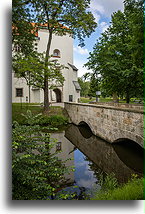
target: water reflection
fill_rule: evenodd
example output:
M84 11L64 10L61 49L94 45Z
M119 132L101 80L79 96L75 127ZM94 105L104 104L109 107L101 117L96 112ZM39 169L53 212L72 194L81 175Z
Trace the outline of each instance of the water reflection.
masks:
M91 170L90 165L90 160L73 144L65 137L65 131L57 133L51 133L51 138L56 139L58 140L56 141L52 151L53 152L57 151L58 147L58 144L60 148L60 142L61 144L61 152L57 154L59 159L60 159L63 161L67 160L68 159L72 159L67 161L66 166L73 166L75 167L75 171L73 173L72 170L69 174L65 174L65 178L67 181L67 185L63 185L69 187L69 189L65 189L73 192L73 191L77 192L77 193L80 198L83 197L84 192L86 192L95 189L96 191L96 188L100 188L100 185L98 185L98 180L93 170ZM71 189L70 187L74 185L76 185L80 188Z
M142 173L143 175L143 163L144 153L143 148L133 141L127 139L123 139L116 143L113 143L112 145L116 153L120 159L125 164L130 168L139 173Z
M124 159L121 159L119 153L119 149L116 143L116 146L108 143L101 139L93 135L89 138L84 138L81 133L78 127L74 125L70 125L67 129L65 133L65 137L71 142L96 165L96 167L100 169L104 172L108 174L112 173L113 172L116 176L119 182L125 182L130 178L131 174L138 174L139 172L143 174L143 167L142 169L143 161L143 156L139 155L136 149L132 148L132 150L127 150L127 153L126 160L124 155ZM124 151L120 151L120 153L124 154L126 152ZM116 150L118 151L116 154ZM132 165L132 167L129 166Z
M97 178L94 174L94 173L93 169L92 171L89 165L89 160L87 160L85 155L83 155L83 153L78 150L77 150L74 155L75 159L74 158L75 170L75 182L77 186L84 187L87 189L92 189L96 187L97 182Z
M69 142L69 140L63 135L65 135L65 131L61 132L51 133L51 137L53 140L51 141L55 142L55 146L52 149L52 153L58 152L57 156L60 160L64 161L67 160L67 162L66 163L66 167L69 166L67 167L72 166L74 166L74 148L75 146ZM74 172L72 171L71 170L69 174L65 174L65 179L68 180L69 185L70 184L74 183ZM70 159L68 160L66 159Z
M67 166L75 166L75 171L70 173L65 176L69 181L70 184L78 185L80 188L84 188L83 191L87 189L100 188L99 181L101 175L109 174L113 172L120 183L125 182L130 178L132 174L136 174L143 175L143 156L141 150L139 154L136 149L124 149L123 144L118 145L116 144L112 145L97 137L91 134L90 131L86 131L86 125L84 128L80 126L76 126L72 124L67 127L65 131L58 133L52 133L51 137L58 139L55 150L63 150L58 155L60 159L65 160L68 158L74 158L71 160L67 161Z

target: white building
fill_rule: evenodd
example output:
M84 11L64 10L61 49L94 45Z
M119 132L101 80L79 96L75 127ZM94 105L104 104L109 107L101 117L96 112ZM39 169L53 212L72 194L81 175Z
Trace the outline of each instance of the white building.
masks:
M50 54L53 55L53 59L57 59L59 63L64 65L68 68L63 69L62 73L65 79L63 87L58 87L52 90L51 88L49 91L49 102L78 102L78 101L80 97L80 87L77 80L77 73L78 69L73 65L73 38L68 35L63 36L53 35L51 47ZM12 102L15 103L22 102L39 103L43 103L44 101L44 94L42 89L38 89L31 86L31 87L28 86L24 78L17 78L13 72L12 74ZM37 49L38 53L42 53L46 51L47 42L48 38L48 33L47 29L43 28L42 28L38 30Z

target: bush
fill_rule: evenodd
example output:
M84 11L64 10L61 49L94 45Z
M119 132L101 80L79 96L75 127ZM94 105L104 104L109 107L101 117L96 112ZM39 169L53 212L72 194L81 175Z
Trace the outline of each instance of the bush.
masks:
M49 125L50 127L54 127L56 128L67 124L68 123L68 119L65 117L61 115L54 115L50 116L42 115L38 122L39 125L45 126Z
M69 172L69 167L65 168L65 161L59 160L55 153L52 153L51 150L53 146L52 141L50 144L50 137L48 133L43 133L39 125L28 125L30 126L23 125L19 125L16 121L13 125L12 140L12 200L46 200L50 199L55 196L56 193L63 183L66 183L64 176L65 173ZM32 124L32 117L30 122L28 122Z
M27 110L26 114L21 114L23 118L23 125L36 125L47 126L54 127L56 128L67 124L68 123L68 119L62 115L54 115L50 116L39 114L31 114L33 113L29 110Z
M68 123L68 119L61 115L55 115L51 116L48 118L49 124L53 127L57 127L65 125Z

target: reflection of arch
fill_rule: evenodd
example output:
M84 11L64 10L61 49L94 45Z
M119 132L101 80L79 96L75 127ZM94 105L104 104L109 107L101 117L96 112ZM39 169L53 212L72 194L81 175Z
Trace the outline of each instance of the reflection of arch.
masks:
M134 141L126 138L120 138L113 142L112 145L116 153L122 162L123 162L130 168L138 172L143 173L143 165L144 153L144 149L138 144Z
M55 92L56 98L56 102L62 102L61 91L60 89L54 89L53 91Z
M53 57L60 57L60 51L57 49L56 48L53 52Z

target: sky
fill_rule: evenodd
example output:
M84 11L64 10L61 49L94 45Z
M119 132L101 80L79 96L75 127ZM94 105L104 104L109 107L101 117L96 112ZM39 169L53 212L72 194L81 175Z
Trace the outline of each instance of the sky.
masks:
M111 14L119 10L123 11L123 0L91 0L90 9L90 10L93 14L98 25L95 31L95 32L92 33L90 37L85 39L85 45L82 49L80 46L78 46L79 43L77 39L74 40L74 48L73 46L74 54L74 65L79 69L78 72L78 77L79 77L83 76L86 72L90 72L83 66L88 60L87 59L89 56L89 51L90 53L93 49L93 45L94 46L97 40L101 35L107 28L108 27L111 20Z

